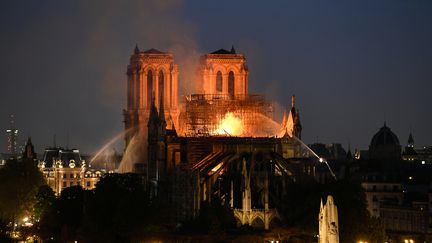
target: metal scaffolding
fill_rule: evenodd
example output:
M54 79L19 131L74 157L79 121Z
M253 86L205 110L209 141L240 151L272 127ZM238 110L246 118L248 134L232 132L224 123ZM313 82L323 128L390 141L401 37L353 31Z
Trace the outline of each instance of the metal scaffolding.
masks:
M215 134L216 131L220 122L229 111L241 119L242 125L245 130L244 132L245 136L250 136L254 133L253 128L264 118L273 119L273 114L274 110L272 102L265 100L264 95L236 95L236 96L217 94L194 94L185 97L185 127L184 131L186 136L207 136L222 135L220 134Z

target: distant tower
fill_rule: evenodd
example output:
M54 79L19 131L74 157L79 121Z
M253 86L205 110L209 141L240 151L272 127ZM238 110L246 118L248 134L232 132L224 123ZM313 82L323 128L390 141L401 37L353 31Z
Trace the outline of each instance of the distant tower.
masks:
M7 150L9 154L16 154L17 152L17 144L18 130L15 128L14 115L11 115L10 117L11 119L10 124L10 128L6 130L8 142L7 145Z
M223 49L201 56L199 74L199 82L196 83L203 85L197 88L197 92L205 94L219 94L233 96L243 96L248 94L248 69L246 64L246 60L243 54L237 54L233 46L230 51Z
M23 158L25 159L29 159L31 160L36 159L36 154L34 150L34 146L33 145L30 137L29 136L25 146L23 153Z
M410 132L407 145L408 148L414 148L414 140L411 132Z
M339 237L338 216L337 207L334 203L333 197L330 194L327 198L327 201L325 205L323 205L322 199L320 205L320 210L318 219L319 221L319 243L339 243Z
M411 131L410 132L409 137L407 143L407 145L404 150L402 157L404 160L408 160L411 161L415 160L417 156L416 157L417 153L414 148L414 140Z
M124 111L125 130L135 129L135 132L129 132L125 135L126 145L127 146L131 138L137 133L140 128L145 128L148 122L151 107L153 92L155 105L157 107L163 103L164 112L163 113L165 118L174 123L173 125L177 127L179 114L178 105L178 67L174 62L173 55L170 53L162 52L155 49L150 49L146 51L142 51L136 46L133 53L130 58L130 62L127 68L127 107Z

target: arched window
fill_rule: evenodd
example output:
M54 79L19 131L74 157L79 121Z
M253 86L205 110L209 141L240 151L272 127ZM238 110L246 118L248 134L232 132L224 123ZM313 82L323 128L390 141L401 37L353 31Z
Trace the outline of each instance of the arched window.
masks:
M234 96L234 73L231 71L230 70L228 77L228 92L230 96Z
M159 94L158 98L160 99L159 101L163 100L164 98L164 75L161 69L159 72L159 77L158 84Z
M147 74L147 106L150 107L152 99L153 85L153 75L151 70L149 70Z
M135 91L135 95L136 99L135 102L135 106L136 108L140 108L141 104L140 106L140 100L141 100L140 96L141 86L143 84L139 83L141 82L140 77L140 72L138 72L136 73L135 84L136 82Z
M222 92L222 75L220 71L218 71L216 77L216 91L219 92L217 93Z

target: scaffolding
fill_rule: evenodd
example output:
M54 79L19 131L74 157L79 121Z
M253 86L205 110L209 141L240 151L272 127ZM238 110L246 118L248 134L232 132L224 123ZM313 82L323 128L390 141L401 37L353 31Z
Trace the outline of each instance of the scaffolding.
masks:
M219 94L193 94L185 97L185 122L184 120L185 127L184 131L186 136L209 136L222 135L216 133L220 122L224 118L226 114L230 112L240 119L244 130L244 136L253 136L255 133L255 128L262 125L262 121L266 119L273 121L273 116L274 110L272 102L265 100L264 95L235 95L235 96ZM222 134L225 135L230 136L230 134Z

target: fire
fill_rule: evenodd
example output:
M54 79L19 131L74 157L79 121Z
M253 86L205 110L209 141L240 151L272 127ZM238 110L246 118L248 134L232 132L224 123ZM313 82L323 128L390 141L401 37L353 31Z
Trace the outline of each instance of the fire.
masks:
M224 117L220 122L217 130L216 131L217 134L235 136L241 136L243 133L243 127L241 119L237 116L236 116L231 112L227 112Z

